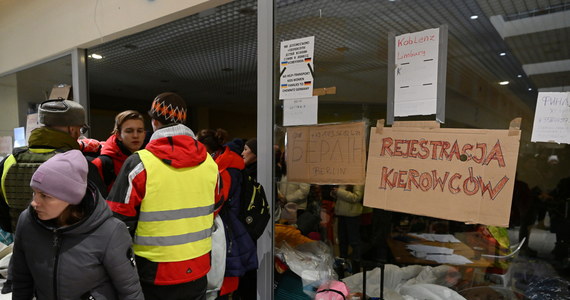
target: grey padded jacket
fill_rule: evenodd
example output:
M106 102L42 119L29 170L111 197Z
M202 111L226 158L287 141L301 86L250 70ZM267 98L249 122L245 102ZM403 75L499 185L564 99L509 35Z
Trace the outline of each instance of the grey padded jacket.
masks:
M131 250L131 238L124 223L115 218L96 188L90 184L80 205L84 205L87 212L85 218L73 225L56 228L48 221L39 220L33 208L29 207L21 214L18 222L13 257L13 299L32 299L35 295L37 300L118 299L144 299Z

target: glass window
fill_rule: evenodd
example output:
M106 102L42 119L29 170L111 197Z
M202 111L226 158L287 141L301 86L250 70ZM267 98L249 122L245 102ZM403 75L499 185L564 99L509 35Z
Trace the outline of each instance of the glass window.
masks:
M346 277L385 263L385 294L395 292L404 295L422 294L425 284L435 284L434 293L455 292L470 300L485 295L499 299L552 296L558 298L568 295L554 288L568 283L569 204L569 147L563 144L530 142L536 101L539 91L569 91L566 82L570 69L562 66L570 55L569 27L564 20L570 6L562 2L505 3L484 1L396 1L283 1L275 3L275 123L277 203L281 206L281 214L275 226L276 255L282 265L276 272L276 299L294 281L315 293L320 283L315 278L345 279L353 292L362 292L362 280ZM288 127L283 126L283 100L279 100L279 49L282 41L314 36L314 88L336 87L336 92L318 98L318 124L364 121L370 129L378 120L387 118L389 36L436 28L442 25L448 26L447 63L445 90L445 121L441 128L508 129L512 119L522 117L521 136L514 187L509 226L502 228L384 210L362 206L362 186L316 184L312 182L292 182L287 180L285 160ZM468 260L465 264L452 261L447 249L417 248L417 245L445 247ZM311 262L330 263L329 267L318 269L326 275L310 273ZM397 117L396 121L435 120L435 115L407 117ZM304 265L289 257L292 252L307 259ZM455 242L429 241L434 238L453 238ZM370 272L369 276L375 277L377 286L379 272ZM322 246L309 246L311 241L320 241ZM377 287L368 287L367 291L379 291Z

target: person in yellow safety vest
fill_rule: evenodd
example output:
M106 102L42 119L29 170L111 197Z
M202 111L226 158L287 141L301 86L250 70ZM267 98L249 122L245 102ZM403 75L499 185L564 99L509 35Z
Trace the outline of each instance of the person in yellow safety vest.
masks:
M178 94L166 92L159 95L154 99L149 113L154 133L145 149L136 152L127 159L117 177L107 201L115 216L125 222L134 238L133 249L145 299L204 299L207 281L207 274L210 268L211 239L216 186L218 177L217 165L208 153L205 146L196 140L193 131L183 124L186 120L187 108L183 99Z

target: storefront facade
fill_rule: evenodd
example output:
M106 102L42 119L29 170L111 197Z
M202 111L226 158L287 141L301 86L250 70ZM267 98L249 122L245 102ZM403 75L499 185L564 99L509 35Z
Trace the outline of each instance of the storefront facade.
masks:
M224 7L241 4L240 16L255 15L257 19L256 58L255 72L256 124L249 137L258 136L258 178L275 205L288 202L282 169L290 138L286 133L295 126L284 125L285 103L280 96L282 70L279 59L282 42L314 36L311 77L314 90L320 90L316 125L363 122L367 148L370 128L395 115L391 109L390 55L394 55L394 36L445 26L446 33L443 90L437 97L445 118L430 113L420 116L395 117L395 121L437 121L443 129L489 129L508 130L513 119L522 117L519 152L515 155L517 179L510 212L510 224L503 233L505 252L509 244L516 245L524 238L530 248L522 244L517 263L521 276L528 276L533 263L549 269L538 275L548 278L567 278L568 256L563 228L567 215L560 213L568 196L560 183L569 176L570 154L566 144L530 142L538 92L568 92L570 45L570 3L563 1L470 1L272 1L199 1L107 3L103 1L79 3L61 0L50 4L37 1L21 4L5 1L0 4L0 73L3 83L0 93L11 117L0 121L2 135L10 135L13 127L24 126L30 102L42 94L25 94L25 83L34 80L19 73L55 60L66 60L68 74L57 80L71 82L75 99L87 107L94 107L89 101L89 65L87 56L107 43L216 8L225 13ZM392 236L413 233L447 233L459 235L461 242L469 248L478 247L467 237L477 232L492 238L493 231L484 226L403 211L394 212L376 209L365 209L360 213L362 260L381 261L402 266L408 264L432 264L423 259L398 260ZM338 247L338 221L334 208L326 206L338 201L330 196L341 185L333 182L313 182L309 179L295 184L307 187L304 202L313 203L322 224L316 229L325 245L331 246L332 260L342 255ZM259 299L271 299L284 275L274 273L274 254L281 245L274 241L276 228L271 227L258 242L260 269L257 280ZM458 293L478 285L490 284L490 266L468 266L458 268L460 278L448 288ZM513 290L522 295L538 283L529 281ZM195 122L195 126L212 126L213 115ZM95 123L105 119L100 114L90 113ZM224 17L215 13L202 15L203 19ZM49 88L54 82L45 82L43 89ZM220 45L220 49L239 47ZM382 232L384 236L375 236L373 232ZM210 108L195 112L212 112ZM431 205L419 202L416 206Z

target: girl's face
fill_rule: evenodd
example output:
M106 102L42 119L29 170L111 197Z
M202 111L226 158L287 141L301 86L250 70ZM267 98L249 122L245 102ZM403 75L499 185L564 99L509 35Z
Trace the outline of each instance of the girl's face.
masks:
M33 200L31 204L37 214L39 219L44 220L50 220L59 217L64 210L69 206L69 203L44 193L36 189L33 189Z
M124 122L121 127L121 130L117 136L117 137L129 151L134 152L140 149L144 141L145 136L144 125L142 120L135 119L131 119Z
M256 156L246 144L242 153L242 156L244 160L244 162L246 166L256 162L257 157Z

